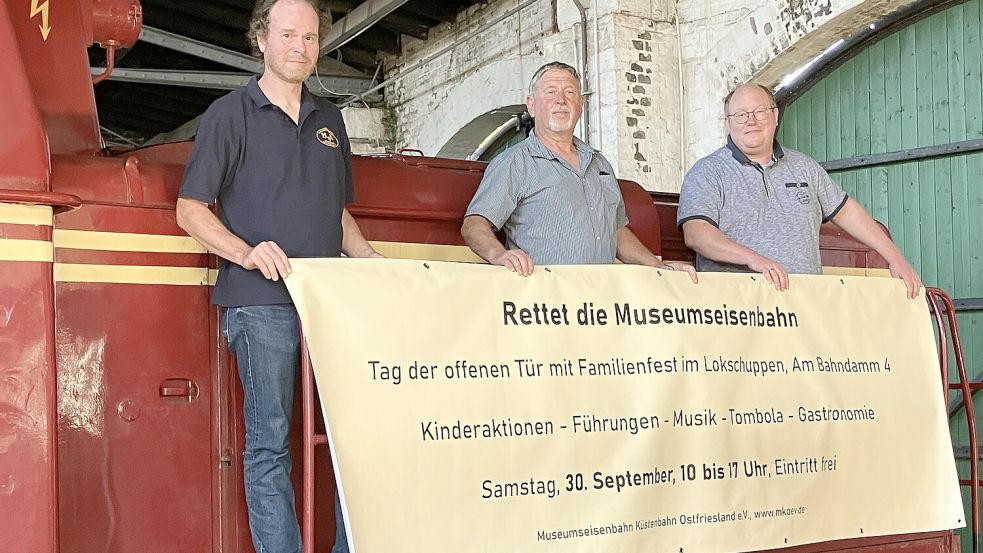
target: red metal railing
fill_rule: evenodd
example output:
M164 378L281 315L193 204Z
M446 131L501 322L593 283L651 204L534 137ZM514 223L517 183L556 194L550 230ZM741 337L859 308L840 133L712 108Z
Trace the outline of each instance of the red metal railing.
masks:
M966 370L962 347L955 315L955 307L950 297L940 288L926 288L926 296L936 322L943 391L947 413L949 413L949 390L961 390L969 434L969 445L970 479L960 479L960 486L969 486L971 491L971 513L972 552L979 551L980 506L979 501L979 488L981 484L978 468L979 457L973 399L973 388L979 387L971 384ZM949 336L951 336L955 363L959 379L957 383L949 383L949 359L948 350ZM944 307L944 313L940 306L940 302Z
M302 514L301 524L303 552L314 552L314 507L315 473L314 461L315 457L315 447L327 443L327 435L317 433L315 428L314 387L314 375L308 350L306 338L302 338L301 349L301 371L303 442L303 471Z
M946 410L948 414L949 390L961 391L966 411L969 434L970 464L971 479L960 479L961 486L971 486L971 504L972 508L971 529L974 552L978 551L980 518L979 488L982 483L979 477L978 464L979 459L974 409L971 390L980 386L971 384L966 369L952 299L940 288L926 288L926 296L937 325L940 364ZM315 426L314 389L314 376L306 340L302 337L301 350L301 373L303 433L303 479L301 528L302 532L303 551L314 553L314 508L315 474L314 459L315 447L327 443L327 436L316 432ZM948 351L950 335L952 341L955 363L959 378L959 383L949 383L949 360Z

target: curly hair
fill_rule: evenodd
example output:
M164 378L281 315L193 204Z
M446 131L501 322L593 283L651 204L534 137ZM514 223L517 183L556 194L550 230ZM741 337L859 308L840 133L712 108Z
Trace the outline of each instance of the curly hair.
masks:
M263 54L259 48L257 36L264 36L268 32L270 20L270 13L273 7L279 0L256 0L249 23L249 28L246 34L253 56L262 58ZM332 18L329 10L321 6L319 0L303 0L310 4L318 15L319 21L318 37L322 46L332 25Z

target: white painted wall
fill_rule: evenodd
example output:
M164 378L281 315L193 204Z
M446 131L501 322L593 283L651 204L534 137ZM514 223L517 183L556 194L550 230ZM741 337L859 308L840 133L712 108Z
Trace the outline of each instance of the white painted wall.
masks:
M590 136L579 133L612 162L620 177L636 180L650 190L677 191L685 169L724 142L721 100L734 85L752 78L770 86L842 37L888 13L903 8L915 0L679 0L678 4L671 0L581 0L590 9L588 25L588 93L591 122ZM405 37L403 54L387 60L387 76L394 77L464 36L475 36L386 88L386 98L396 110L404 147L420 148L426 155L434 155L456 131L481 114L502 106L525 103L527 82L536 68L547 61L558 60L580 67L580 16L572 0L541 0L494 26L483 28L487 22L518 6L523 0L497 0L464 11L456 22L435 27L426 42ZM596 9L597 37L592 12Z
M369 108L358 105L354 105L342 109L342 115L353 153L362 154L381 153L385 151L385 132L383 122L384 110L377 108Z
M481 30L472 38L386 89L386 99L397 109L400 130L405 139L402 146L420 149L427 155L434 155L457 130L479 115L499 107L524 103L526 83L532 72L544 62L542 49L545 38L554 33L552 8L549 0L544 0L495 25ZM386 74L390 77L451 44L460 37L473 34L491 20L519 4L513 0L500 0L485 6L476 6L464 12L454 24L444 24L432 29L426 42L404 36L404 54L388 61Z
M786 75L813 58L839 39L867 24L911 4L912 0L706 0L680 3L680 17L683 22L682 46L687 108L687 132L685 136L688 167L700 157L719 147L724 137L722 98L736 85L751 79L773 88Z

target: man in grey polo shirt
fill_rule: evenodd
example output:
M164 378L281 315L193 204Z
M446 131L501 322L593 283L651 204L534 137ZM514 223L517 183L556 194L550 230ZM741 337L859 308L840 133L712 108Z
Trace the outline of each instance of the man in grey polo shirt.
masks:
M819 227L831 220L852 236L874 250L887 260L892 276L904 280L909 297L914 298L922 284L919 276L886 234L858 202L847 196L818 163L802 153L780 146L775 139L778 122L778 109L771 91L757 83L737 87L723 100L729 137L726 145L697 162L684 178L677 219L687 245L697 252L696 268L700 271L736 272L759 272L780 291L788 287L788 273L820 274L822 270L819 248Z
M602 155L574 136L574 129L582 113L583 105L578 73L572 66L552 61L538 69L530 82L527 110L537 123L534 130L525 141L508 149L491 162L469 207L462 228L462 235L473 251L486 260L524 276L531 274L535 264L586 264L611 263L615 260L661 268L686 270L696 282L695 268L685 263L664 263L647 249L628 228L624 204L613 168ZM505 231L507 248L494 235L497 228Z

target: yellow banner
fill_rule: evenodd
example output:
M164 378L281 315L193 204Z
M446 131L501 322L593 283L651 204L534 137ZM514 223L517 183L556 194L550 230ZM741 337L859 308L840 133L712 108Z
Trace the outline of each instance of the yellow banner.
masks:
M856 277L792 276L789 290L780 294L756 275L701 274L698 286L683 274L635 266L542 266L526 279L498 267L403 260L295 260L287 285L296 302L309 344L356 552L700 552L756 550L845 538L950 529L964 522L930 320L924 299L907 300L900 280Z

